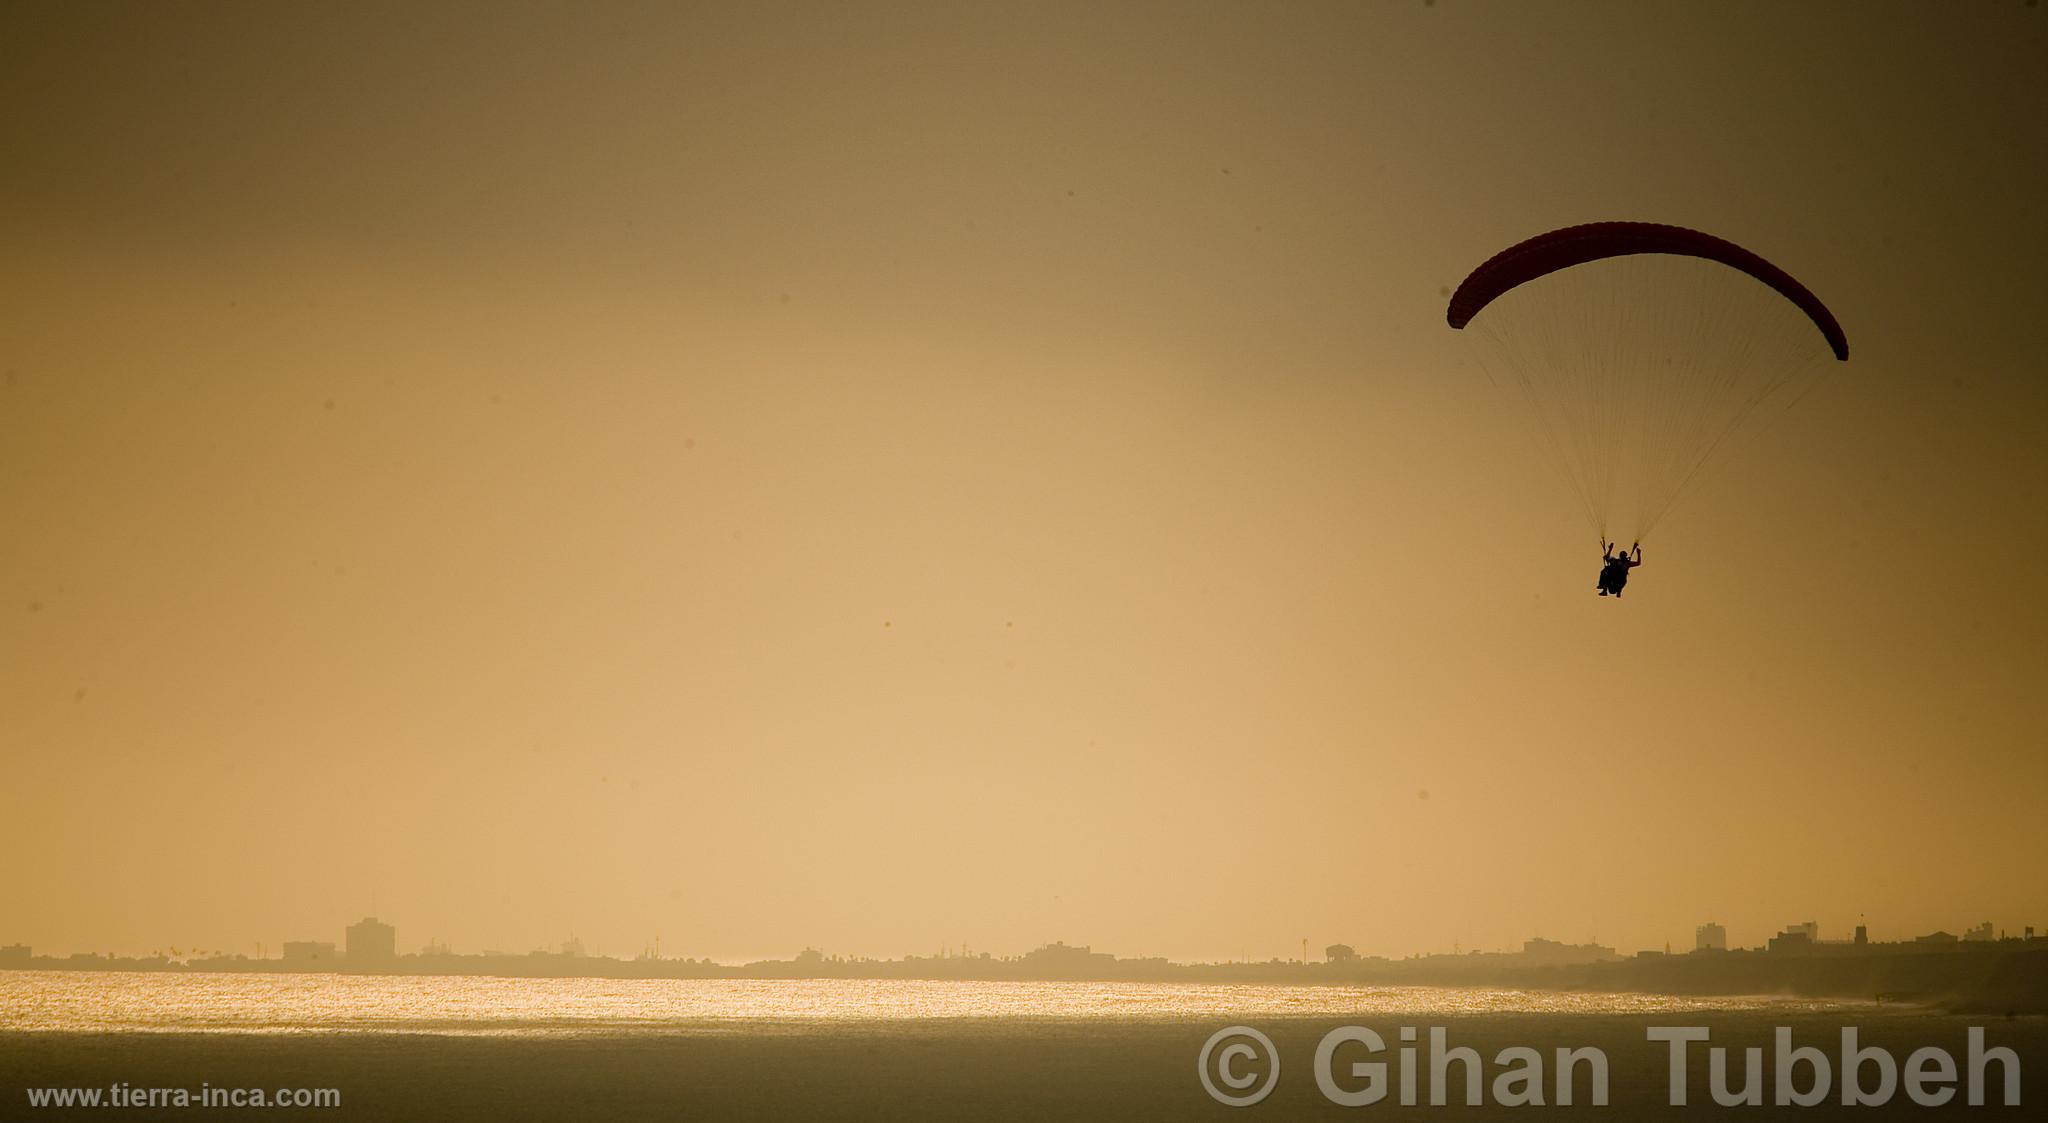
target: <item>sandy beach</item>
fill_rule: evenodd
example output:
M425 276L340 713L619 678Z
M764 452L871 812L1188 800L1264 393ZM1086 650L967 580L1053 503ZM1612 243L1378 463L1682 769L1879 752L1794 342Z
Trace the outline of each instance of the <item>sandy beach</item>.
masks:
M1150 1020L948 1019L894 1023L702 1024L623 1034L524 1037L401 1034L0 1033L0 1085L13 1117L29 1088L63 1086L337 1088L340 1108L215 1110L202 1117L304 1117L357 1120L990 1119L1170 1120L1233 1116L1234 1110L1211 1100L1196 1077L1196 1055L1221 1024ZM1710 1117L1728 1112L1708 1098L1704 1057L1691 1066L1690 1106L1667 1105L1667 1052L1644 1034L1670 1017L1504 1016L1430 1020L1446 1029L1449 1044L1470 1046L1489 1060L1503 1047L1599 1047L1611 1062L1610 1104L1546 1110L1637 1119ZM1796 1041L1836 1053L1842 1024L1855 1024L1862 1042L1901 1056L1932 1044L1963 1058L1968 1018L1889 1012L1866 1017L1726 1015L1703 1019L1715 1045L1762 1046L1768 1065L1773 1027L1788 1024ZM1283 1075L1269 1099L1247 1110L1255 1118L1331 1117L1351 1111L1326 1101L1313 1077L1315 1044L1343 1020L1317 1019L1261 1022L1283 1059ZM2021 1110L1997 1107L1993 1106L1926 1108L1898 1096L1882 1108L1841 1108L1836 1097L1800 1112L1802 1118L1938 1118L1954 1112L2016 1118ZM1987 1043L2012 1047L2028 1070L2048 1060L2048 1020L2021 1018L1987 1023ZM1518 1108L1460 1105L1455 1076L1449 1105L1402 1107L1392 1098L1361 1110L1410 1118L1480 1119L1516 1115ZM91 1117L105 1109L28 1110L32 1118ZM123 1117L192 1116L192 1110L134 1108ZM1360 1020L1394 1042L1398 1024Z

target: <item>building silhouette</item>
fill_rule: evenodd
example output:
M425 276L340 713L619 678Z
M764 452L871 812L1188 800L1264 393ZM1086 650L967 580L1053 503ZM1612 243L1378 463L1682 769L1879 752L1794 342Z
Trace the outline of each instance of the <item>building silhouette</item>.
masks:
M1817 924L1809 921L1804 923L1789 925L1767 942L1767 951L1775 953L1799 953L1810 952L1818 945L1817 932Z
M348 963L355 964L388 962L396 958L395 943L395 928L371 916L349 927L345 931L345 956Z
M285 962L331 964L340 958L334 943L318 941L284 941L283 946L283 958Z
M1592 943L1573 945L1538 937L1524 941L1521 957L1528 962L1558 965L1572 965L1611 961L1621 958L1613 948Z
M1710 922L1696 927L1695 951L1727 951L1727 939L1725 927L1718 923Z

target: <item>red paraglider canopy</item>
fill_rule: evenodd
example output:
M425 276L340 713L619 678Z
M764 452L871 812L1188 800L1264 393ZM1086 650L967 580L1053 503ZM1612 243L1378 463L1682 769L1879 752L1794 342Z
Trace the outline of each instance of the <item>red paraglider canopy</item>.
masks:
M1808 316L1823 335L1838 360L1848 359L1847 338L1831 312L1813 293L1786 272L1755 253L1722 239L1684 227L1640 222L1604 222L1562 228L1525 240L1495 255L1472 272L1454 292L1447 310L1447 320L1452 328L1461 329L1495 298L1526 282L1569 267L1607 258L1644 254L1687 256L1719 262L1747 274L1781 294Z

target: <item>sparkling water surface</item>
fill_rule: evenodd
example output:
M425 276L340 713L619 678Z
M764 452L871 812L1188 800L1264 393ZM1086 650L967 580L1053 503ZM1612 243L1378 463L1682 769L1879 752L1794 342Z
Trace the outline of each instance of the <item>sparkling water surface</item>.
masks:
M1763 1012L1788 1014L1848 1011L1864 1007L1833 1001L1769 997L1703 997L1448 987L1359 987L1252 984L815 979L792 980L544 978L8 971L0 973L0 1029L20 1031L283 1033L406 1032L498 1036L555 1036L749 1028L840 1021L876 1024L933 1019L1059 1019L1087 1021L1305 1017L1392 1019L1503 1014L1608 1015Z

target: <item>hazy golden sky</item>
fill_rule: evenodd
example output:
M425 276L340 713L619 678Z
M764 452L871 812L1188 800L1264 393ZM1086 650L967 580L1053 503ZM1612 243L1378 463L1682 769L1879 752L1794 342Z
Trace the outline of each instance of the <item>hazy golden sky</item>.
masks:
M1370 953L1503 946L1535 934L1652 948L1718 919L1745 945L1800 919L1890 938L1977 922L2048 927L2042 819L2048 461L2040 329L2048 258L2048 13L2026 1L1958 4L1475 4L1423 5L8 4L0 22L0 749L0 936L57 952L327 939L374 909L401 941L520 951L575 934L600 950L719 956L1025 949L1053 939L1172 957L1273 956L1342 939ZM1511 241L1567 223L1618 217L1694 225L1763 251L1824 296L1847 328L1855 356L1666 520L1622 604L1593 597L1589 534L1443 320L1444 288Z

